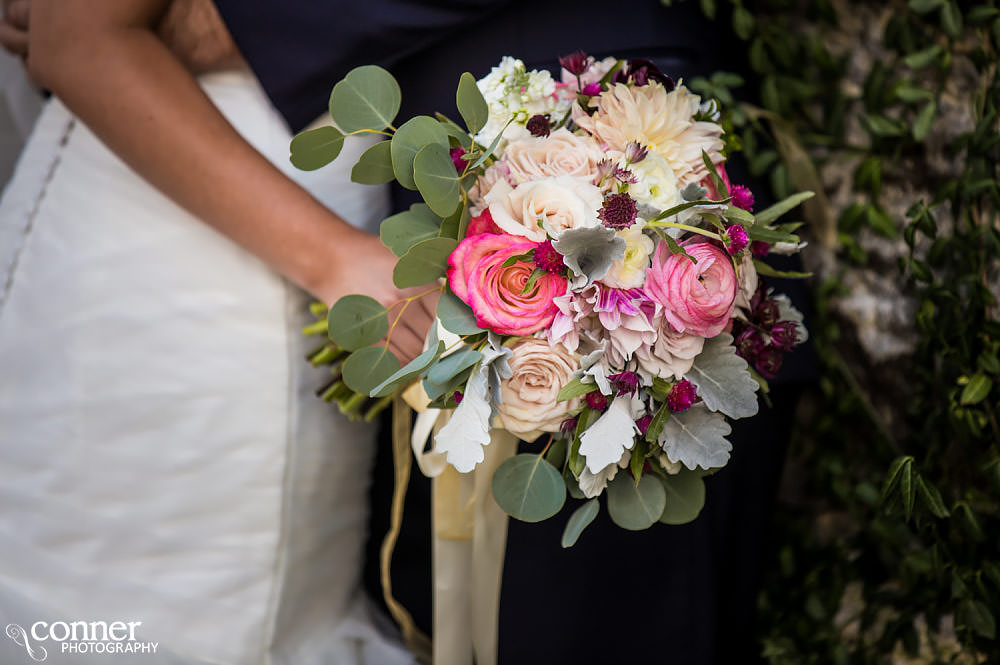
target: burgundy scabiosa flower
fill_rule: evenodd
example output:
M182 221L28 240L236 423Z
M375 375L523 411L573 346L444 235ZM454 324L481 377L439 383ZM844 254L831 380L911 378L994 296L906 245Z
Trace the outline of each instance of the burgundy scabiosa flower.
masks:
M605 226L614 229L622 229L630 227L636 220L638 210L636 201L628 193L615 193L606 197L598 216Z
M553 247L551 239L547 239L539 244L534 251L534 262L538 268L552 274L559 275L565 272L565 266L562 255Z
M744 250L749 243L749 238L745 229L738 224L734 224L726 229L724 239L724 243L728 252L731 256L735 256Z
M777 303L771 299L764 299L755 309L755 314L758 321L764 328L769 329L778 322L780 315L780 310Z
M621 373L610 375L608 379L614 389L620 394L633 394L639 389L639 378L637 373L626 371Z
M463 173L468 163L463 158L466 152L461 148L451 148L449 153L457 171Z
M585 403L592 409L602 411L607 408L607 398L599 391L595 390L585 395Z
M631 59L615 74L614 81L626 83L630 81L637 86L647 85L651 81L656 81L662 84L668 93L676 87L672 78L662 72L652 61L645 59Z
M763 241L755 241L751 243L751 250L753 257L759 259L765 257L769 252L771 244Z
M572 433L575 429L578 422L578 418L572 417L573 418L568 418L561 423L560 428L560 432L564 435L568 435Z
M526 124L525 127L533 136L542 138L550 135L551 126L547 115L537 114L529 119Z
M782 366L783 356L782 352L778 349L772 346L768 346L758 355L754 366L761 375L768 379L774 379Z
M601 85L597 83L586 84L582 89L580 93L588 97L592 97L600 95L602 91Z
M772 344L777 348L781 350L788 350L795 346L797 339L797 323L793 321L779 321L773 325L769 332Z
M730 188L730 195L732 198L732 205L748 212L753 212L754 197L751 191L746 187L742 185L735 185Z
M645 436L652 421L652 415L647 414L635 421L635 423L640 432L642 436Z
M747 326L740 331L736 333L735 343L736 353L749 363L753 363L764 348L765 344L763 339L759 332L753 327Z
M566 69L569 73L578 76L584 73L590 67L591 61L590 57L581 50L575 52L565 56L559 57L559 62L562 68Z
M697 395L695 387L691 382L685 380L677 383L672 387L668 395L667 400L668 407L670 411L675 413L684 412L690 409L697 399Z

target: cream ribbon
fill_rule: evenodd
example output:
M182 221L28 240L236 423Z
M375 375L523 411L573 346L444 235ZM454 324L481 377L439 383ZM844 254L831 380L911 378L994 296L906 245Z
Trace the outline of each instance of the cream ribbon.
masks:
M410 445L421 471L432 479L432 499L434 618L433 665L472 665L474 656L477 665L497 665L499 600L509 518L493 499L491 485L496 468L515 453L518 439L504 430L491 429L489 445L484 448L485 459L471 473L461 474L445 462L443 455L424 450L428 438L447 422L450 412L427 408L429 401L419 381L404 392L403 398L418 414L410 439ZM399 526L394 518L383 546L383 587L390 610L399 623L411 648L422 651L425 646L408 613L391 598L390 561ZM409 411L394 408L394 453L406 455L403 428L409 424ZM400 519L408 474L402 479L398 470L404 465L397 459L397 487L394 493L393 514L395 519L398 496Z

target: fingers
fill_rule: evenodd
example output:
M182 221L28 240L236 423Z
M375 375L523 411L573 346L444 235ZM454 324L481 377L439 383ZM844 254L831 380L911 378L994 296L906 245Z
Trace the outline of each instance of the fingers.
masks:
M9 2L5 3L4 14L4 21L8 22L15 28L25 32L28 30L30 15L30 8L31 4L30 0L12 0Z
M397 357L402 365L405 365L415 358L423 351L424 339L420 337L411 329L401 323L393 331L389 341L389 348Z
M0 20L0 44L5 50L13 55L23 58L27 56L28 48L28 31L17 28L6 20Z

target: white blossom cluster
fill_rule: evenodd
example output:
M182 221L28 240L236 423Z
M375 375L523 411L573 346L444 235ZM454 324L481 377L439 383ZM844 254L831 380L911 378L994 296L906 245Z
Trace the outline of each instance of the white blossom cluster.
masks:
M488 74L477 82L480 91L489 106L489 120L474 139L481 145L488 146L502 130L505 142L529 136L524 124L533 116L548 114L550 121L554 124L561 122L569 112L572 102L572 95L560 95L555 81L548 71L527 71L522 60L507 56Z

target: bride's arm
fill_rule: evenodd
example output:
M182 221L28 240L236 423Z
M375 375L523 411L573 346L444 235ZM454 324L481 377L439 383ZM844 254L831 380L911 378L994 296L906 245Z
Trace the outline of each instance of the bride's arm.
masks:
M349 292L363 291L388 305L404 295L390 283L394 259L375 237L355 229L329 211L262 157L229 125L178 60L151 30L167 6L167 0L33 0L28 65L35 79L62 99L115 153L169 197L265 261L278 272L329 304ZM406 358L419 352L419 335L410 329L397 330L392 346ZM420 306L407 309L409 328L425 329L430 319Z

